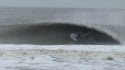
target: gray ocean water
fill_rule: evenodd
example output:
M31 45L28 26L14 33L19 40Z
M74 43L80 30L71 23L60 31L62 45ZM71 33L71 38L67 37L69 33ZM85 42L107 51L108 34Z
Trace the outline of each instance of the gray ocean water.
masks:
M97 9L87 8L83 9L73 8L41 8L33 7L35 8L27 7L0 7L0 25L13 25L24 24L24 27L27 24L36 24L49 23L54 22L69 23L76 24L85 25L89 27L93 27L101 31L105 32L110 35L116 39L118 39L123 45L125 42L125 10L117 9ZM2 27L0 28L1 30L6 29L3 27L2 29Z
M67 8L68 9L62 8L34 8L12 7L1 7L0 10L0 44L5 42L5 44L4 45L0 45L0 69L5 70L84 70L82 69L89 70L123 70L125 69L124 50L124 46L120 46L118 45L114 46L110 45L81 45L48 45L25 45L27 44L27 40L31 43L36 41L37 43L43 41L39 40L41 36L45 34L43 33L39 33L40 31L33 31L32 27L33 28L37 30L38 29L39 30L39 25L37 25L37 24L58 23L56 22L63 23L78 24L87 26L91 28L92 27L100 31L105 32L109 35L121 42L121 44L125 44L125 15L125 10L115 9L87 9ZM37 26L36 27L32 26L29 30L31 31L24 31L32 24L36 24ZM60 36L60 32L56 33L49 33L53 35L56 34L59 38ZM25 44L17 45L17 42L26 42ZM16 45L12 45L15 41ZM66 40L67 42L67 39L62 39L63 41ZM52 39L51 35L48 36ZM9 43L8 45L8 42L12 42L11 44ZM65 29L64 32L66 32Z

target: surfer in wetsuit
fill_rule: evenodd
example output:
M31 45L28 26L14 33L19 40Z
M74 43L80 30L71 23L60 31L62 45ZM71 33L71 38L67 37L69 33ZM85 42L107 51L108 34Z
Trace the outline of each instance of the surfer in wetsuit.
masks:
M81 38L79 37L84 37L88 35L89 35L89 33L77 32L79 33L76 32L71 34L70 33L70 38L75 41L77 41Z

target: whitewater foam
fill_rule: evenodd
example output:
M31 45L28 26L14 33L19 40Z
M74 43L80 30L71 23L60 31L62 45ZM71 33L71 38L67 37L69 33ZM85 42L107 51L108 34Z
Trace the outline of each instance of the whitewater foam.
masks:
M124 49L125 51L125 46L114 45L110 46L112 45L47 45L49 46L45 45L15 45L9 44L11 45L0 45L0 53L2 57L5 56L5 57L8 56L18 57L21 56L33 56L48 55L53 57L62 58L70 58L68 57L75 58L91 58L100 59L104 59L111 56L112 57L115 59L115 58L118 59L116 58L124 59L125 57L124 53L125 55Z

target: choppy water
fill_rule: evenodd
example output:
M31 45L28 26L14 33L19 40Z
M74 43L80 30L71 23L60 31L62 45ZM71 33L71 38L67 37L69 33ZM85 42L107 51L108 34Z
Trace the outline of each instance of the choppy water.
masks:
M67 59L55 58L48 56L42 56L38 57L19 57L15 58L11 57L12 58L8 57L10 58L0 58L0 60L1 64L0 62L1 67L0 68L4 70L124 70L125 68L124 63L125 65L125 61L123 60L117 60L113 61L107 60L102 60L90 59L92 58L88 59L85 58L81 59Z
M114 46L110 45L53 45L49 46L45 45L22 45L4 44L5 45L0 44L0 69L5 70L84 70L82 69L87 70L124 70L125 68L125 46L113 45Z

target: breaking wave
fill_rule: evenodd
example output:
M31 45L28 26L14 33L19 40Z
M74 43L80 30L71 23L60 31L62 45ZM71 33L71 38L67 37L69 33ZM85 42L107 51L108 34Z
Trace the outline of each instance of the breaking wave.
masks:
M96 30L98 29L87 27L89 26L82 25L78 25L70 23L66 23L52 22L50 23L46 22L48 23L36 24L29 24L31 25L26 24L10 25L1 25L0 36L0 43L3 44L31 44L48 45L59 45L76 44L93 44L97 45L96 44L100 45L115 44L120 44L120 42L116 39L110 35L102 31Z

